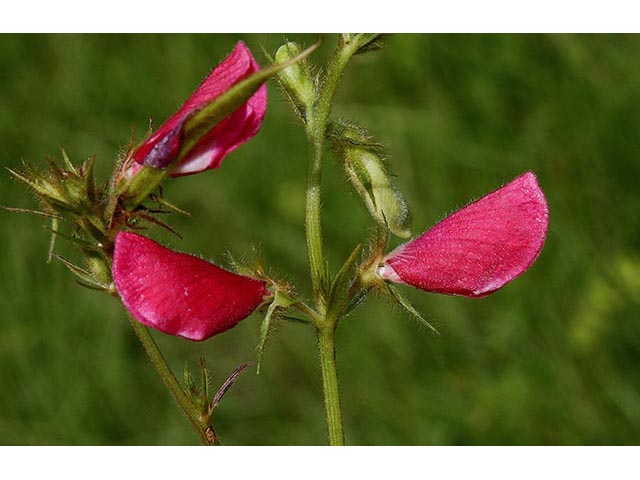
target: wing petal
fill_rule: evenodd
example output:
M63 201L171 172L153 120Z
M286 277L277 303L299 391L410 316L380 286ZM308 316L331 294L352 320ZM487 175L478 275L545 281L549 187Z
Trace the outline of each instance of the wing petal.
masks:
M129 232L121 232L116 236L113 269L113 277L118 291L125 306L137 321L166 333L179 336L192 340L203 340L229 329L253 312L269 294L265 282L230 272L194 256L172 251L145 237Z
M491 294L527 270L536 259L544 243L548 226L548 208L546 200L534 174L527 172L510 183L454 213L414 240L402 245L386 257L379 271L380 275L387 280L408 284L425 291L472 297L481 297Z

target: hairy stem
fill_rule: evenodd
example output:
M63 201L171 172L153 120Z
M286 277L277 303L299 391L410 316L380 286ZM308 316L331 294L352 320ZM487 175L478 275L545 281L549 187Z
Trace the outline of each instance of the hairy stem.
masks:
M174 398L184 412L203 445L218 445L218 440L207 418L205 418L194 404L189 399L159 349L148 328L138 322L129 316L129 320L137 336L141 342L153 365Z
M327 314L328 276L323 251L321 217L321 180L326 131L335 94L346 65L356 50L356 46L344 41L340 41L327 70L315 106L308 112L306 131L310 149L309 156L306 196L306 231L309 262L316 309L319 315L315 319L321 363L325 404L330 445L344 445L344 438L335 357L334 339L337 317Z
M344 437L339 393L338 384L334 341L335 333L335 325L327 327L318 327L317 332L318 344L320 352L325 406L330 446L340 446L344 445Z
M316 105L309 113L306 129L310 149L306 195L306 229L309 260L314 294L317 308L323 312L326 305L326 286L327 275L323 253L321 218L321 187L322 169L326 131L335 94L345 68L355 49L352 45L340 42L330 63L319 93Z
M320 312L324 310L326 299L326 272L323 255L322 232L320 213L321 207L321 183L322 161L322 142L310 136L310 155L306 194L306 232L308 253L311 277L316 307Z

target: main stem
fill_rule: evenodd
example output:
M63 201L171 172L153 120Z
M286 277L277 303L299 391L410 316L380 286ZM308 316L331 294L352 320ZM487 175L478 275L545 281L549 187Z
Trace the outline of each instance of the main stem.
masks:
M309 261L316 309L320 317L315 321L320 354L325 405L330 445L344 445L344 440L336 364L334 340L337 318L327 314L327 299L328 277L323 252L321 220L321 188L322 166L326 131L334 97L345 67L355 51L355 46L341 41L330 63L315 105L308 113L306 129L310 149L306 197L306 231Z
M218 442L212 428L187 396L165 359L147 327L129 317L130 323L148 355L152 363L168 389L187 417L203 445L216 445Z
M335 329L335 325L330 327L317 329L318 347L319 345L323 384L324 396L330 446L340 446L344 445L344 436L337 375L335 349L334 343Z
M326 270L323 255L321 216L321 187L322 157L324 137L320 140L315 129L309 128L308 134L310 149L306 195L306 232L308 252L312 284L316 307L321 313L326 309Z

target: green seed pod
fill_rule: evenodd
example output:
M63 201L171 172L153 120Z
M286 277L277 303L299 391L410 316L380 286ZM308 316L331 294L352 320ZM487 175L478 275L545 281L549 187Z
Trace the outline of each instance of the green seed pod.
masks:
M339 155L348 178L355 189L362 198L370 213L377 222L399 237L406 238L411 237L411 219L407 205L402 195L392 181L392 176L388 170L382 146L373 142L371 136L363 129L355 125L342 122L332 124L329 133L335 149Z

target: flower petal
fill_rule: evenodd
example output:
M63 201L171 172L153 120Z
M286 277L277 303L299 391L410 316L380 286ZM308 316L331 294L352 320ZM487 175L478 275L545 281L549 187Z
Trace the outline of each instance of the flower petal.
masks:
M172 251L145 237L129 232L121 232L116 236L113 267L113 276L116 287L126 308L139 322L168 334L180 336L192 340L203 340L231 328L252 313L270 293L266 288L266 282L235 274L193 256Z
M548 226L548 208L546 200L533 172L527 172L507 185L459 210L442 221L416 239L400 246L386 257L378 272L380 276L391 281L408 284L426 291L472 297L481 297L491 294L527 270L536 259L544 243Z
M243 42L238 42L233 51L214 69L182 107L153 133L133 154L134 159L141 164L157 168L164 168L172 162L179 151L183 123L189 116L211 102L234 85L261 68ZM245 104L214 127L181 161L172 172L172 176L187 175L218 167L225 155L253 137L258 132L265 114L267 100L266 85L262 85L258 90Z

